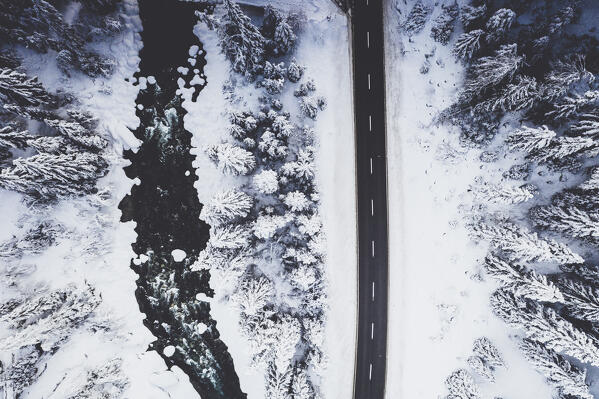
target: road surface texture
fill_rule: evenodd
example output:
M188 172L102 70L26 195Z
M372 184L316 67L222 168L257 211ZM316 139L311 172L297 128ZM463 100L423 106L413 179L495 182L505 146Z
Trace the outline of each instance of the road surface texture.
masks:
M385 108L385 83L383 29L383 0L355 0L351 12L354 77L354 98L356 134L359 274L358 342L354 394L354 399L383 399L385 394L387 331L388 249Z

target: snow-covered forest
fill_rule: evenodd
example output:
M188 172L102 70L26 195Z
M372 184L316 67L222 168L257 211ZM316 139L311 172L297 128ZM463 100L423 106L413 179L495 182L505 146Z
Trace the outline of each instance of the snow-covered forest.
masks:
M348 393L352 388L334 388L353 373L352 361L330 372L327 360L345 358L346 347L355 345L353 329L338 334L341 327L355 324L355 268L353 220L353 128L346 116L351 113L347 19L331 2L314 0L300 7L262 2L243 8L228 0L219 5L123 0L25 0L0 2L0 208L4 216L0 233L1 280L0 299L0 392L5 398L78 397L247 397L309 398ZM349 268L331 285L329 275ZM334 189L334 181L344 184L341 190ZM164 23L173 28L161 33ZM344 145L336 145L343 133Z
M336 40L347 40L346 19L330 2L315 2L307 8L281 9L268 5L262 10L243 8L231 1L225 1L211 13L199 13L196 33L204 44L203 49L190 47L188 64L180 67L180 89L185 100L186 124L192 127L197 154L198 193L204 206L199 217L210 226L210 239L191 269L209 270L215 295L210 304L221 314L235 315L227 333L241 382L250 397L313 398L335 390L327 389L329 349L325 341L329 324L329 274L327 258L328 239L323 221L337 219L336 212L323 220L322 212L331 208L331 191L325 193L327 204L322 203L322 182L332 179L331 172L338 169L335 159L319 159L322 148L332 148L342 131L331 123L331 118L343 118L343 113L330 110L326 94L334 94L334 77L322 91L319 82L327 80L331 72L314 63L316 55L307 40L312 35L330 51ZM197 56L206 51L206 86L198 95L187 83L203 79L194 68ZM340 50L343 58L333 61L341 64L342 78L348 76L349 60L346 43ZM351 167L343 175L353 188L352 154L344 154L343 164ZM347 98L331 104L351 112ZM351 123L342 122L348 138L352 137ZM343 367L337 378L350 375L352 369ZM349 92L349 81L344 81L341 90ZM353 335L335 333L342 339L348 335L351 344ZM334 249L333 260L343 250ZM322 172L321 165L328 166L330 172ZM352 312L348 312L349 322L354 323ZM343 356L337 348L331 355ZM339 295L334 286L333 298ZM331 241L336 245L341 236Z
M450 1L439 4L421 0L412 2L396 1L390 9L388 37L396 33L400 40L390 38L389 51L399 57L402 69L393 69L388 79L399 75L420 76L419 82L410 87L392 81L391 86L419 92L420 116L404 116L410 105L396 101L390 117L400 133L409 125L418 132L396 140L420 151L418 156L407 155L408 160L390 161L391 169L399 172L405 191L413 181L416 189L433 194L433 202L443 207L445 213L426 221L426 227L438 229L432 239L442 249L438 257L421 259L435 271L444 264L448 271L438 271L448 279L431 284L437 288L395 300L404 316L412 318L410 308L418 303L432 319L426 326L437 353L443 352L444 365L430 369L437 380L429 387L407 385L397 390L411 396L447 395L452 398L529 397L592 398L599 394L598 371L599 336L596 329L597 281L596 257L597 241L596 166L599 105L597 98L599 66L599 37L596 32L597 4L591 1ZM398 276L414 282L425 282L409 266L412 261L408 255L408 269ZM426 169L416 184L416 174L400 170L409 166ZM399 345L397 350L410 359L412 351ZM412 222L401 228L409 235ZM407 331L403 336L407 340L416 332ZM391 367L406 376L412 373ZM422 194L406 195L415 198Z

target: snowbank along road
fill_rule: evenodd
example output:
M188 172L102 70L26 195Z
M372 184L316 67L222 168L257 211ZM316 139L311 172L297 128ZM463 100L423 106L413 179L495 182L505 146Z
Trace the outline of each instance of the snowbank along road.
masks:
M375 399L384 397L385 388L387 323L388 255L386 157L385 123L385 92L384 69L383 24L383 7L382 0L357 0L350 12L352 20L352 36L354 75L354 96L356 137L358 218L359 284L358 335L357 358L355 376L354 399Z

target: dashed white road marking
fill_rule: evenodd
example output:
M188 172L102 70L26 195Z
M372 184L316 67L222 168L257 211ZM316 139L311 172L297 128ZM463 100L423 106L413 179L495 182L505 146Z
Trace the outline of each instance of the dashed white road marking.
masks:
M367 33L367 48L370 48L370 41L369 36L370 38L369 34L369 30Z
M372 75L368 74L368 90L372 89L371 88L371 76Z
M372 118L370 114L369 117L369 131L372 131Z
M372 176L373 172L373 161L371 157L370 159L370 173Z
M372 282L372 300L374 301L375 284L376 283Z
M374 210L373 199L371 199L371 216L374 216Z
M374 322L372 322L371 325L371 340L373 340L374 326Z
M372 376L372 363L370 363L369 368L369 380L371 380Z
M373 239L371 242L372 256L373 259L375 256L375 242Z

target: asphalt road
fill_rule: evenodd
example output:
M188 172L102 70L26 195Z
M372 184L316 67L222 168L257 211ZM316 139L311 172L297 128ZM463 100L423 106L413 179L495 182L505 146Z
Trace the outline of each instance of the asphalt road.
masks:
M383 0L356 0L351 13L353 50L355 123L356 131L358 234L359 286L358 339L354 394L354 399L383 399L385 393L387 333L388 261L387 198L385 111L385 89L383 27Z

